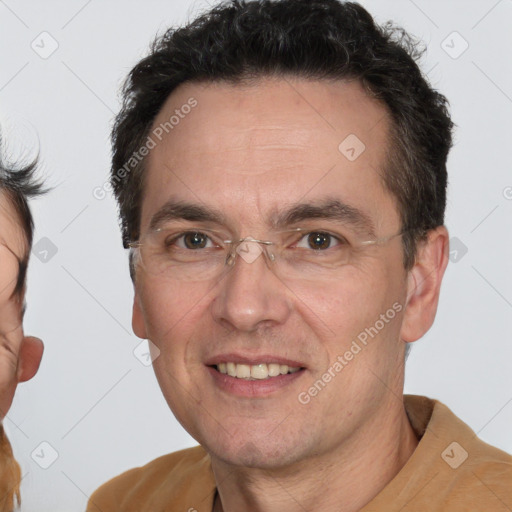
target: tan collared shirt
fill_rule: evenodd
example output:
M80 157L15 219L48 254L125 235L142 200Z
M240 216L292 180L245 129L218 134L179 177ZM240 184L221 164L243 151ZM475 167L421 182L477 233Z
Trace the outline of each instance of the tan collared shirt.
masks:
M440 402L419 396L404 395L404 403L410 422L420 441L415 451L401 470L361 512L382 512L389 511L412 512L512 512L512 456L481 441L472 430ZM86 512L211 512L216 488L208 454L199 446L160 457L145 466L127 471L103 485L91 496Z

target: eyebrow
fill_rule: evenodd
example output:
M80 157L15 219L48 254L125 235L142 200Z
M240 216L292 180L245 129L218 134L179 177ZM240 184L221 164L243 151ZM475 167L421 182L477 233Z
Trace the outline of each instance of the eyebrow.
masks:
M278 214L273 224L279 228L299 223L306 220L317 219L331 220L350 225L359 231L363 232L371 237L375 237L375 225L371 218L364 212L358 208L337 199L326 199L317 202L297 204L288 210Z
M287 209L274 215L271 221L272 228L282 229L294 224L313 219L320 219L331 220L350 225L359 231L363 232L371 237L375 237L375 225L371 218L362 210L337 199L325 199L320 201L296 204ZM150 223L150 230L156 230L167 221L176 220L184 220L194 222L208 222L226 225L226 218L224 214L215 208L180 201L176 202L171 200L164 204L152 217Z
M206 221L214 223L221 224L225 221L225 217L220 211L213 208L195 204L183 202L176 202L171 200L164 204L152 217L150 223L150 230L158 229L161 225L168 221L175 220L184 220L194 222L204 222Z

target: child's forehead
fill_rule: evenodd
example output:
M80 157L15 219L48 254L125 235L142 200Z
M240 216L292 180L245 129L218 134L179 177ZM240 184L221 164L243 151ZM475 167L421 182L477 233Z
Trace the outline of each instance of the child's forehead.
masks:
M0 189L0 242L8 247L20 259L24 259L27 248L27 235L24 230L19 213L16 209L14 204L8 192Z

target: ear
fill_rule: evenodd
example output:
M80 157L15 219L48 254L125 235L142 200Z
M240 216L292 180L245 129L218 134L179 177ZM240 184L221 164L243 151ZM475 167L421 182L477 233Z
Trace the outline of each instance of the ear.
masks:
M135 292L132 313L132 328L136 336L142 339L147 339L147 335L143 312L140 300L140 296L135 286Z
M18 382L24 382L30 380L38 371L43 354L44 348L43 342L39 338L31 337L24 337L21 343L19 352L18 373Z
M439 298L441 283L448 262L449 248L449 238L448 231L443 225L428 232L427 239L418 243L416 258L414 265L408 273L407 284L407 297L405 311L401 331L401 339L406 342L413 342L420 338L429 330L433 323L436 314Z

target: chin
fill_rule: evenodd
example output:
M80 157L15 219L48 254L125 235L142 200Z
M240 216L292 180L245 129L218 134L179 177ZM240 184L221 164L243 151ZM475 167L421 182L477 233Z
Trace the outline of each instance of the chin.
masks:
M285 438L271 438L270 436L256 437L254 433L243 438L239 437L238 440L234 437L215 442L205 443L201 443L210 454L224 463L233 466L252 468L256 468L264 470L283 468L292 464L300 460L304 455L305 447L303 441L298 440L294 442L291 435Z

